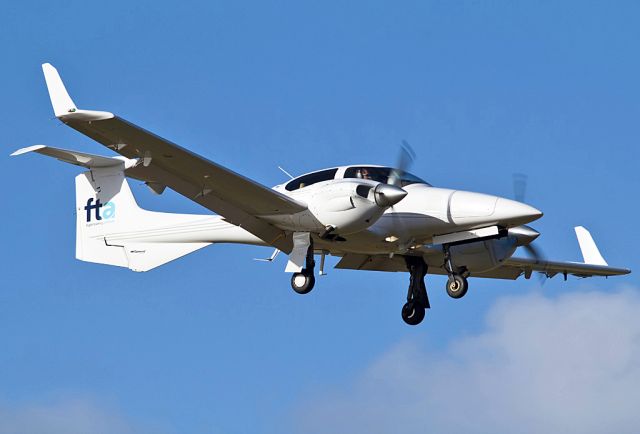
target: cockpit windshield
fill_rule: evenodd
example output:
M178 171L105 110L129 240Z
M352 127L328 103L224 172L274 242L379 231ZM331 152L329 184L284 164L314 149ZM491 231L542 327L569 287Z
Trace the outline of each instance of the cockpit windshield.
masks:
M390 177L392 182L394 178L399 178L399 182L394 182L394 184L403 187L412 184L419 183L429 185L428 183L414 175L407 172L399 173L399 171L395 169L387 167L363 166L358 167L351 167L347 168L344 174L344 178L353 178L368 179L383 183L390 183Z
M338 169L334 168L311 173L306 175L301 176L292 180L285 186L286 190L291 191L297 190L317 183L334 179L336 173Z

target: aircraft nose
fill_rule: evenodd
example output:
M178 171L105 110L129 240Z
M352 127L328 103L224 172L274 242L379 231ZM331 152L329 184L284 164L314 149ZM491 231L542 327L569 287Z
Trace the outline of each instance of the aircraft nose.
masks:
M502 222L508 223L511 225L521 225L538 219L543 216L543 213L539 210L529 205L509 199L502 198L498 198L495 208L493 217Z
M374 194L374 198L377 205L384 208L393 206L399 202L407 195L407 191L399 187L393 185L380 183L375 187Z

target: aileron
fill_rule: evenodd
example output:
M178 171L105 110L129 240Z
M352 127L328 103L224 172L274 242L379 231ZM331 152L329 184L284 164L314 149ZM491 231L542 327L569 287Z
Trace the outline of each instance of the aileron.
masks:
M573 275L581 277L594 276L609 276L630 274L630 270L623 268L619 268L602 265L580 263L574 262L538 261L533 259L512 257L503 261L503 266L518 268L522 270L529 270L549 274L564 274Z

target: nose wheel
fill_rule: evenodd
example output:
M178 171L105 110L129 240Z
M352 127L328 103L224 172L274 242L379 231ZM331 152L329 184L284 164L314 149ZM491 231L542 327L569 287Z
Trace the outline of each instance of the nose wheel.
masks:
M313 274L313 269L310 273L305 270L302 272L292 274L291 285L294 291L299 294L306 294L310 292L313 288L315 284L315 278Z
M430 306L426 289L424 278L427 272L427 265L421 257L406 256L405 259L410 275L410 282L407 297L407 301L404 305L401 312L403 320L409 325L419 325L425 317L426 311Z
M307 251L305 266L300 272L293 273L291 280L292 289L299 294L308 294L313 288L315 284L315 280L314 271L315 265L313 243L311 243ZM322 266L321 271L322 273Z

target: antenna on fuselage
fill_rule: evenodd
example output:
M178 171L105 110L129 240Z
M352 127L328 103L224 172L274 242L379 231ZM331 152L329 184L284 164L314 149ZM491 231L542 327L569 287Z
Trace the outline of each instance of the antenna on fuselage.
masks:
M291 179L294 179L294 176L293 176L283 168L281 166L277 166L279 170L280 170L285 174Z

